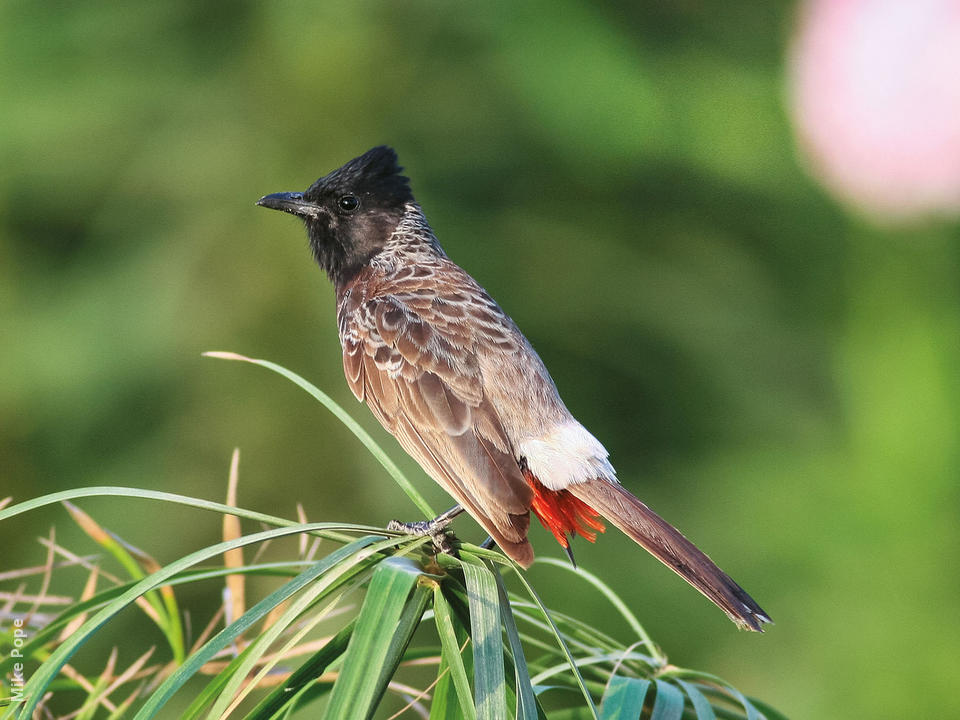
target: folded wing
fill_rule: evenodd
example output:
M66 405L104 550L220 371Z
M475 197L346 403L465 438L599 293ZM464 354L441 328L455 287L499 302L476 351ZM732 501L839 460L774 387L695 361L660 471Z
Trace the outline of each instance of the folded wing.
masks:
M407 291L402 286L360 302L344 296L338 308L345 374L353 394L367 403L377 418L434 480L456 499L489 533L507 554L524 566L531 564L534 554L526 538L533 492L520 471L514 450L498 416L484 392L475 350L477 339L463 319L458 296L445 300L442 294Z

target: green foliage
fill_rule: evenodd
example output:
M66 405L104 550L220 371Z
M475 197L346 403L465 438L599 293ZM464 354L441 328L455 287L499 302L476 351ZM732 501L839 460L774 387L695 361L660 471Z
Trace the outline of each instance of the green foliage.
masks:
M335 720L373 717L389 693L406 703L393 715L422 712L429 703L429 718L538 719L579 707L592 718L632 720L644 712L656 720L677 720L687 711L700 720L727 717L761 718L757 705L718 678L671 666L618 596L595 576L584 576L589 587L598 589L624 617L639 641L631 646L607 636L587 622L548 610L518 567L503 554L464 543L457 557L435 554L430 539L348 524L293 522L226 505L154 491L101 487L55 493L0 510L0 522L60 502L87 535L104 547L129 578L110 577L110 588L97 592L93 583L23 644L6 637L7 655L0 672L9 672L16 662L39 664L16 699L9 681L3 718L28 718L40 711L58 716L78 707L83 720L100 717L146 719L156 717L200 674L213 675L205 685L192 685L190 704L178 716L186 719L240 717L256 720L316 715L321 702L323 717ZM256 519L275 528L225 539L163 566L142 551L128 552L128 545L68 500L106 495L133 497ZM170 662L144 667L145 656L123 671L115 670L116 647L105 670L86 676L68 662L85 646L105 635L118 642L107 626L122 611L135 605L159 626L169 645ZM235 608L229 577L275 576L278 572L289 578L213 635L220 613L194 641L181 622L173 587L228 576L223 608ZM274 563L195 567L238 549L300 534L322 537L340 546L318 561L305 557ZM401 678L417 665L438 668L434 682L418 691ZM35 607L43 607L54 571L50 562L41 571L43 581ZM316 388L283 368L255 361L282 374L317 396ZM56 551L89 568L93 579L104 570L57 546ZM510 593L501 572L515 578L524 593ZM129 695L119 704L112 697L122 688ZM325 404L338 415L344 412L327 398ZM335 629L316 635L334 619Z
M948 217L906 227L877 227L836 205L805 172L788 119L784 71L799 2L656 2L579 0L462 2L372 0L86 3L4 0L0 16L0 497L32 498L88 485L132 486L199 498L222 499L225 458L236 444L244 447L244 505L294 520L292 499L302 500L306 515L380 526L415 511L347 427L282 382L239 383L245 370L199 358L202 350L221 347L272 358L309 376L348 409L355 406L343 378L331 290L312 262L298 223L252 205L265 192L303 189L319 175L381 141L396 146L419 199L451 258L472 273L516 320L550 370L569 408L609 450L623 484L691 537L772 613L778 625L763 639L730 633L726 619L614 531L576 549L579 564L606 580L674 659L763 691L794 717L937 717L956 714L959 636L948 619L960 617L956 580L960 462L960 225ZM214 541L215 523L200 522L182 505L93 496L78 504L166 564ZM548 605L619 635L622 621L599 591L567 592L562 569L538 565L528 574ZM45 562L48 512L21 515L0 526L0 575ZM171 658L174 629L139 605L110 621L131 645L117 666L130 665L156 645L155 657ZM175 598L197 626L215 611L216 568L185 572ZM435 508L447 501L365 411L353 413ZM60 514L56 542L83 555L103 551ZM75 580L61 596L79 597L83 565L54 553L55 577ZM87 643L100 675L110 648L98 633ZM249 574L254 590L291 569L286 565ZM534 527L537 554L561 556L549 535ZM63 607L39 607L30 639ZM481 539L481 530L464 518L457 527L464 539ZM96 590L114 592L101 574Z
M270 361L248 358L234 353L208 352L203 354L208 357L247 362L267 368L285 377L309 393L335 415L336 418L352 432L380 463L420 510L430 517L437 515L430 506L386 453L366 431L328 395L295 373Z
M444 696L435 717L529 718L550 717L542 702L556 709L584 706L595 718L632 718L633 709L646 708L655 719L681 717L685 705L698 718L712 718L715 707L729 717L761 718L756 705L719 679L670 666L661 652L658 660L599 633L586 622L551 614L524 580L531 602L506 591L497 565L513 573L519 569L503 555L466 545L459 558L432 556L424 538L362 536L294 575L300 561L191 572L187 568L232 549L302 532L336 538L370 531L365 527L308 522L256 533L199 550L138 580L68 606L23 649L24 663L41 663L24 688L24 702L10 703L3 717L28 717L40 707L55 713L74 703L59 696L70 691L86 693L79 705L92 717L154 718L192 678L217 660L229 659L197 693L182 718L223 717L270 718L291 716L329 694L323 717L354 718L371 716L389 691L408 699L408 705L430 699L429 687L415 696L395 679L398 668L421 657L438 666L438 680L451 682L456 694ZM58 686L68 661L116 615L148 592L238 572L245 576L274 575L278 569L294 576L209 639L197 643L183 662L152 666L142 673L105 671L102 679L81 677L72 669ZM345 598L366 588L359 611L297 668L288 668L311 644L307 637ZM430 607L441 647L410 646L414 634L425 621ZM13 506L0 513L0 520L63 498L58 496ZM111 704L111 693L141 680L122 707ZM75 495L134 494L130 489L100 488L70 494ZM283 686L266 695L259 683L277 675ZM84 622L67 636L51 634L79 618ZM468 677L462 653L470 646L473 677ZM141 491L144 498L170 502L163 494ZM537 650L536 659L525 658L524 644ZM210 509L209 502L184 500L196 508ZM273 621L257 630L258 622L279 611ZM602 697L602 715L593 705ZM513 618L518 617L525 629L520 631ZM237 643L254 632L255 638Z

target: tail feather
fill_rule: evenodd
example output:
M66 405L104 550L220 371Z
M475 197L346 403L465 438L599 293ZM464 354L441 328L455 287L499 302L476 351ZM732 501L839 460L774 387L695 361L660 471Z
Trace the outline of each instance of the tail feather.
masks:
M620 485L604 479L595 479L586 482L570 484L567 488L573 495L590 506L678 574L726 613L728 617L742 629L763 632L762 624L771 622L770 618L740 586L721 570L701 551L678 531Z

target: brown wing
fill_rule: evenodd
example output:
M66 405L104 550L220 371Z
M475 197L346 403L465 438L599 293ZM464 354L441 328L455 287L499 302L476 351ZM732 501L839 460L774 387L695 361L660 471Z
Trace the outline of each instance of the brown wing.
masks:
M449 288L446 297L434 287L408 290L394 283L393 292L360 301L345 297L339 308L340 333L344 351L344 370L352 392L369 406L377 418L412 457L486 529L505 552L526 567L533 560L533 552L526 539L532 494L517 464L515 453L494 408L485 396L476 353L476 328L465 322L464 302L470 299Z

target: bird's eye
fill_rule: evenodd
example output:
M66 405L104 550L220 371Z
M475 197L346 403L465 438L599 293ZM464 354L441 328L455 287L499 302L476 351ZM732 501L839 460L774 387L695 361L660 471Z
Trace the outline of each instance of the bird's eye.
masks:
M346 213L352 213L359 207L360 201L358 197L351 194L343 195L338 199L337 203L340 210Z

